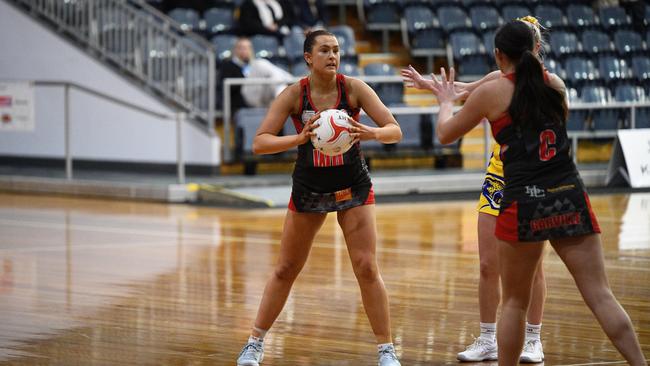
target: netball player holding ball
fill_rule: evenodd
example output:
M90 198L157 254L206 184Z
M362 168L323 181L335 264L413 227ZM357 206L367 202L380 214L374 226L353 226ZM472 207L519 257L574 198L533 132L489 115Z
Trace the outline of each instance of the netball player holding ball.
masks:
M629 317L611 292L605 271L599 227L581 179L570 155L570 142L566 133L567 108L564 82L555 75L546 72L534 52L536 43L534 30L525 22L514 20L499 28L495 36L495 56L498 67L506 76L485 83L474 90L458 113L453 114L454 102L466 96L467 92L460 92L454 86L454 69L448 78L443 68L441 82L434 77L433 92L439 101L440 109L436 131L441 143L450 143L470 131L485 117L490 121L493 136L501 147L505 184L495 231L497 242L500 279L502 284L502 313L497 325L498 357L499 365L517 365L524 342L526 314L530 306L533 279L541 259L545 240L549 241L570 272L584 300L615 347L631 365L647 365Z
M256 154L270 154L285 151L298 145L298 155L293 176L292 192L284 225L278 262L266 286L250 336L237 361L238 366L257 366L263 359L264 337L282 310L294 282L304 265L316 234L322 225L328 212L337 212L337 218L345 239L355 275L360 288L363 304L378 345L378 365L383 366L396 366L400 364L395 354L391 336L388 297L375 259L376 234L373 190L367 167L360 149L359 141L375 139L383 143L395 143L401 139L400 127L388 109L366 83L337 73L340 59L338 42L333 34L319 29L307 35L304 45L304 57L310 69L310 75L285 89L272 104L259 129L253 143L253 149ZM354 140L348 151L340 155L330 156L315 148L311 140L320 117L319 112L329 109L343 110L350 116L348 132ZM292 118L297 135L277 136L288 116ZM357 122L361 107L378 126L370 127Z

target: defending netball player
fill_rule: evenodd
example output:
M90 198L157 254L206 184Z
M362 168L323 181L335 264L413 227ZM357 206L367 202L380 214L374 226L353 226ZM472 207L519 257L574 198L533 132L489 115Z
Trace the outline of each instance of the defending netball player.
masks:
M284 306L292 286L307 258L314 238L329 212L336 211L339 224L343 232L352 264L361 292L363 304L378 344L379 366L399 365L392 342L387 294L377 266L375 254L376 234L373 191L367 167L358 142L344 155L332 157L323 155L313 148L310 140L320 111L333 108L345 110L351 118L353 136L358 140L375 139L383 143L395 143L401 139L400 127L388 109L366 83L337 73L340 59L338 41L328 31L318 30L307 35L304 45L304 57L310 69L310 75L285 89L274 101L257 132L252 149L258 154L278 153L298 146L298 155L293 176L292 193L284 225L278 262L266 286L251 334L237 361L240 366L257 366L263 357L263 339ZM288 116L292 116L297 135L277 136ZM361 108L374 120L378 127L369 127L356 122Z
M470 131L485 117L490 121L493 136L500 145L506 183L495 230L499 260L499 270L502 283L502 313L498 323L498 357L500 365L517 365L524 341L526 313L529 307L534 274L542 256L544 241L549 240L552 246L569 270L585 301L612 342L631 365L646 365L630 319L612 294L606 277L598 224L592 211L584 186L570 155L570 144L566 130L567 108L564 83L557 76L547 73L534 53L535 37L532 28L523 22L516 20L503 25L497 32L495 38L495 56L498 67L506 76L483 84L473 91L457 114L453 114L453 103L467 95L467 91L459 92L454 86L454 69L448 79L443 68L441 82L434 77L434 93L438 98L440 109L436 131L441 143L450 143Z
M494 234L504 186L503 164L500 158L500 144L494 144L484 180L478 206L478 234L480 269L479 284L479 303L480 335L463 351L457 354L457 358L462 361L475 361L496 360L498 351L496 339L496 321L497 311L500 300L500 288L497 249L497 239ZM544 358L540 335L543 310L546 294L546 285L543 270L541 259L534 279L531 303L527 315L526 338L520 359L521 362L534 363L542 362ZM424 79L414 68L410 67L401 71L407 86L427 90L433 90L433 80ZM467 91L467 96L482 84L504 76L501 71L497 70L474 82L469 83L455 82L454 84L458 92ZM534 32L535 38L534 54L539 57L544 43L539 22L532 15L517 19L529 25Z

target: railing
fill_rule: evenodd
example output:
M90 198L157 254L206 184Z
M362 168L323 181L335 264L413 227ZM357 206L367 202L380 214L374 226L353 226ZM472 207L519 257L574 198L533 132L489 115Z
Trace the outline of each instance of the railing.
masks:
M234 153L229 137L232 130L231 99L231 86L236 85L256 85L267 84L276 85L283 82L275 80L256 78L225 78L223 86L223 94L224 152L224 162L228 163L233 161ZM607 104L591 103L570 103L570 110L618 109L630 109L630 128L635 128L636 124L636 109L650 107L650 102L612 102ZM568 131L568 135L572 139L574 158L576 160L577 154L578 140L582 138L615 137L617 130L585 130L583 131ZM391 113L395 115L406 114L438 114L439 110L438 106L430 107L390 107ZM368 83L402 83L403 79L398 76L363 76L358 78ZM486 165L491 153L491 134L488 126L484 123L485 130L484 139L484 158ZM296 78L290 82L296 82L300 78ZM455 108L457 111L460 107Z
M29 12L50 22L55 28L96 53L100 58L104 59L141 82L147 87L187 112L190 119L199 119L206 122L209 134L214 134L215 100L215 54L212 45L201 37L185 31L169 18L141 0L10 0L27 8Z
M186 114L180 111L173 115L164 114L132 103L124 100L84 86L74 83L62 81L33 81L33 84L39 86L60 86L64 88L64 151L66 179L70 181L73 179L73 159L70 148L71 144L70 132L72 128L70 120L70 89L76 89L86 93L100 98L121 106L158 118L166 120L175 120L176 126L176 150L177 180L179 184L185 184L185 169L182 151L182 123L186 118Z

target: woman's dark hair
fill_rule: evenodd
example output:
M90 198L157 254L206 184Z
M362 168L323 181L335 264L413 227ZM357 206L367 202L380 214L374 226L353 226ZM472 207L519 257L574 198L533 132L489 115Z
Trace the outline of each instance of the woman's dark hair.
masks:
M515 66L515 89L508 111L515 125L528 126L528 125L541 126L548 123L559 124L564 124L568 113L565 99L561 92L545 83L543 65L534 53L535 41L534 29L524 21L514 20L504 25L497 30L495 37L495 46L498 50L506 55Z

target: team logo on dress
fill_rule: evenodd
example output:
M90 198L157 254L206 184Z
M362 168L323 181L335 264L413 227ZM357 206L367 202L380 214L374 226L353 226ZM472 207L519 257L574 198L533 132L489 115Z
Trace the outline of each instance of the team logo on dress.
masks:
M493 177L487 176L482 187L482 193L488 202L491 208L497 210L500 208L500 204L503 196L503 192L504 184L503 182Z
M526 194L533 198L540 198L545 197L545 190L540 188L535 185L531 186L525 186L526 192Z

